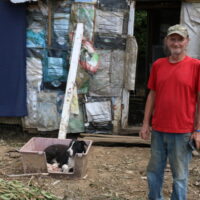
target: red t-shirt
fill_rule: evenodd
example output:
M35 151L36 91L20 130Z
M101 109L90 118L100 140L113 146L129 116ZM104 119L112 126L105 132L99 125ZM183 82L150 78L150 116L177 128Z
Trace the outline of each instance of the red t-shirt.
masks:
M199 60L186 56L183 60L177 63L170 63L167 58L161 58L154 62L152 68L148 84L148 88L156 92L154 109L152 121L152 128L157 131L173 133L186 133L194 131L194 123L196 107L197 99L198 92L200 92L200 60Z

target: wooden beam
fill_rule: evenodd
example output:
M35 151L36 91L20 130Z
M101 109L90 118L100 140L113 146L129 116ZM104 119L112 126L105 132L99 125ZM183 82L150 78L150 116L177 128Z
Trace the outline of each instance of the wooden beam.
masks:
M52 1L48 1L48 47L50 47L52 42Z
M81 137L82 137L86 140L92 140L94 144L97 143L118 143L135 144L139 144L150 145L150 140L143 140L138 136L125 136L113 135L97 134L90 134L84 133L86 134L81 133L80 136Z
M128 34L129 36L133 36L134 32L134 28L135 16L135 1L131 2L130 5L129 17L128 26Z
M63 107L62 112L60 125L59 130L58 138L61 139L65 139L67 134L69 120L70 112L70 108L74 91L76 78L78 66L79 58L80 54L81 46L83 35L83 24L78 22L75 34L71 57L70 64L70 68L68 76L65 94Z

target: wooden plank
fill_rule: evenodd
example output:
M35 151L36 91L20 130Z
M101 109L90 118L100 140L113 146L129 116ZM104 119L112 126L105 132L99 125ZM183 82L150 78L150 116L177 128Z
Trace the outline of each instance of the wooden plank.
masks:
M137 51L135 48L137 48L136 42L133 38L134 31L135 13L135 1L133 1L131 2L130 3L129 19L128 24L128 35L126 43L126 49L125 64L124 83L125 83L123 91L122 102L123 107L122 111L121 126L123 128L127 127L128 123L129 107L129 102L130 94L129 90L131 90L135 88L135 80L136 74L135 76L136 71Z
M66 90L65 92L64 103L61 118L58 137L60 139L64 139L66 138L69 120L70 112L70 106L72 101L75 85L76 78L78 65L79 58L80 54L81 46L83 35L83 24L78 22L75 35L74 40L71 57L70 64L70 68L67 81Z
M132 144L149 145L150 145L150 140L143 140L139 137L138 136L128 137L123 137L119 138L119 137L114 138L114 137L111 138L107 137L103 137L87 136L83 138L86 140L92 140L93 142L93 144L98 143L117 143Z
M27 173L23 174L16 174L6 175L9 177L14 178L19 177L32 176L47 176L50 174L48 173Z
M113 135L109 134L111 135L107 134L95 134L85 133L81 133L80 136L87 137L96 137L111 138L120 138L118 139L122 138L121 139L125 138L128 139L132 139L134 137L139 137L137 136L133 136L119 135Z
M124 88L123 90L122 99L122 113L121 122L121 126L122 128L126 128L128 124L128 120L129 108L129 98L130 94L128 90Z
M129 18L128 25L128 35L133 36L134 32L134 28L135 16L135 1L132 1L130 4Z
M50 48L52 41L52 1L48 1L48 45Z

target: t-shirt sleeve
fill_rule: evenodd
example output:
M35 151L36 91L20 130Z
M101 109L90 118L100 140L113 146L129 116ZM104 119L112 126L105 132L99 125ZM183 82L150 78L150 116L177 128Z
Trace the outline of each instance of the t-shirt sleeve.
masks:
M148 83L148 85L147 85L149 89L154 90L155 92L156 88L156 70L155 69L156 67L155 62L152 66L149 78Z

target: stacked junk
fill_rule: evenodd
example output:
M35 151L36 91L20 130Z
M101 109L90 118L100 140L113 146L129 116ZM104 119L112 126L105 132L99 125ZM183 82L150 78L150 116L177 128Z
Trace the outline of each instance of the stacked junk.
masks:
M27 142L20 150L25 175L41 174L41 173L54 175L63 177L63 172L67 178L79 178L87 176L87 155L93 142L89 140L84 141L84 151L75 154L72 160L72 171L53 170L53 165L47 165L48 162L46 149L55 145L72 147L76 143L70 139L65 139L65 133L78 133L82 132L101 133L111 133L120 126L122 111L122 102L128 103L129 99L127 94L129 90L134 90L135 82L135 74L137 50L137 44L133 35L134 13L134 2L123 0L35 0L10 0L14 3L20 3L27 2L27 56L26 60L27 72L27 95L28 115L23 120L23 128L27 130L31 129L35 129L39 131L48 131L59 130L59 135L58 139L52 138L34 137ZM63 133L62 126L64 117L69 119ZM77 53L77 65L73 59ZM125 93L126 100L122 99ZM65 109L67 104L69 104L66 111ZM73 70L76 66L78 70Z
M74 133L86 132L93 133L111 133L120 127L122 111L123 90L134 90L135 80L135 64L133 59L137 54L137 48L131 50L132 52L128 54L127 49L128 27L130 22L129 15L130 1L121 0L39 0L27 3L27 70L27 102L29 115L23 119L23 126L25 130L34 129L41 131L49 131L58 130L61 119L66 83L68 77L70 66L70 60L72 49L74 36L77 23L83 23L84 27L84 31L81 50L76 78L76 91L73 96L72 102L70 108L70 115L67 133ZM16 4L18 0L11 0ZM127 60L132 63L127 64ZM135 36L131 36L133 40Z

